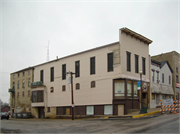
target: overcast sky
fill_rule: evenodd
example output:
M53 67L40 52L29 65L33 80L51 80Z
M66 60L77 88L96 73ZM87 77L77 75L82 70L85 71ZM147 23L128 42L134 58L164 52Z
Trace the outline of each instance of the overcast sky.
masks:
M179 32L180 28L178 24L180 23L180 15L178 14L180 11L180 4L179 0L153 0L155 1L145 0L126 1L118 0L89 0L83 1L73 0L69 1L53 0L0 0L0 25L0 38L1 42L0 47L0 64L1 62L0 71L0 97L4 102L8 102L10 96L8 90L10 87L10 73L35 65L46 62L48 41L50 41L49 50L49 60L54 60L56 56L61 57L100 46L119 41L119 28L126 27L152 40L153 42L149 47L149 53L151 56L172 51L176 51L180 53L179 39L180 35Z

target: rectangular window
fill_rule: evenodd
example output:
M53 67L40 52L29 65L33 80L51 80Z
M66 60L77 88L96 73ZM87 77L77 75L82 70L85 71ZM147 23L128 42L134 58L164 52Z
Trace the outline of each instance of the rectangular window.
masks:
M176 77L176 83L179 83L179 79L177 74Z
M169 86L171 83L171 76L169 76Z
M62 80L66 79L66 64L63 64L62 67Z
M104 115L112 115L113 113L113 106L111 105L104 105Z
M18 90L19 88L19 84L20 84L18 80Z
M37 91L37 102L43 102L43 91Z
M176 73L178 73L178 67L176 67Z
M91 57L90 60L90 74L95 74L95 57Z
M146 59L144 58L142 58L142 72L144 76L146 73Z
M126 52L127 54L127 71L131 71L131 53L130 52Z
M165 95L162 95L162 99L165 99Z
M51 75L49 76L51 76L50 80L51 82L54 81L54 67L51 67L50 72L51 70Z
M132 81L127 81L127 96L128 98L132 98Z
M30 77L28 80L28 87L30 87L31 86Z
M152 81L154 82L155 77L154 79L155 76L154 73L154 70L152 70Z
M18 76L19 78L19 74L18 72Z
M37 99L37 93L38 92L34 91L32 93L32 102L37 102L36 97Z
M28 91L28 96L30 96L30 91Z
M17 92L17 97L19 97L19 92Z
M138 97L137 90L137 82L134 82L134 98L137 98Z
M50 112L50 107L48 107L47 110L47 112Z
M137 55L135 55L135 73L139 73L139 56Z
M15 79L15 73L13 76L13 79Z
M62 91L66 91L66 86L64 84L62 87Z
M75 77L80 77L80 61L76 61L75 64Z
M23 76L25 76L25 72L23 72Z
M152 100L155 100L155 95L156 94L152 93Z
M40 72L40 80L43 84L44 79L43 81L44 75L44 71L42 69Z
M86 106L86 115L94 115L94 106Z
M115 90L114 92L115 94L114 93L115 97L119 97L124 98L125 96L125 85L124 80L115 80L115 86L114 84Z
M108 56L108 66L107 64L108 68L108 72L113 71L113 53L109 53Z
M159 71L155 71L157 72L157 83L159 83Z
M164 83L164 74L162 72L162 83Z
M23 90L22 96L24 97L24 92Z
M28 70L28 75L30 75L31 74L31 70Z
M25 88L25 80L23 80L23 82L22 87Z

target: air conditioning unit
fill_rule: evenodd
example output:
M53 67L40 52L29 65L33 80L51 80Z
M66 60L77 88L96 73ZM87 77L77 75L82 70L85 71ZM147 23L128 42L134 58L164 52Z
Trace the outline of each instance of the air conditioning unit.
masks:
M157 83L161 82L159 81L161 80L157 80Z

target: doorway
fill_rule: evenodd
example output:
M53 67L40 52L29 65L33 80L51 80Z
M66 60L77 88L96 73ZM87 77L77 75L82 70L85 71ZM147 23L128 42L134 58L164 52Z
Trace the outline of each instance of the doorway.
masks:
M124 114L124 105L118 105L118 116L123 116Z
M39 106L38 111L39 118L45 118L44 115L44 107L40 107Z

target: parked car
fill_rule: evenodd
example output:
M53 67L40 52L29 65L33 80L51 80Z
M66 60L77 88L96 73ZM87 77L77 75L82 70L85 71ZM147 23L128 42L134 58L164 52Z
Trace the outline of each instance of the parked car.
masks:
M9 117L9 116L8 112L1 112L0 115L1 115L1 119L7 119L8 121Z

